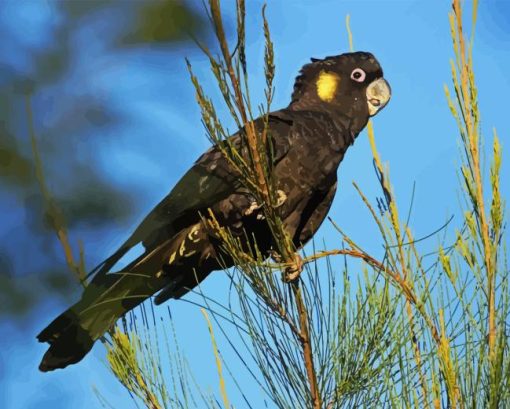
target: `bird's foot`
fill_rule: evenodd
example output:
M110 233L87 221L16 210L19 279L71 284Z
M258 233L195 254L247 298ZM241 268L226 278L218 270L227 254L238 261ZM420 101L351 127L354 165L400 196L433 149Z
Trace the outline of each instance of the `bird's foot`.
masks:
M303 269L303 265L304 265L302 257L298 253L294 253L294 258L290 264L284 269L283 273L283 277L282 277L284 282L289 283L294 281L298 279Z
M270 257L277 263L279 264L282 263L282 259L283 261L281 254L279 254L276 250L272 249L269 252Z
M287 196L283 190L278 189L277 192L277 201L274 207L277 208L283 205L287 199Z

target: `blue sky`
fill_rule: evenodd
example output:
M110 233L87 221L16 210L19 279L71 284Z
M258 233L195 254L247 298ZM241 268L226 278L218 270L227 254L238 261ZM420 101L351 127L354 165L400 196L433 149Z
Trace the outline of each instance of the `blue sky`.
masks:
M300 67L312 57L318 58L349 51L344 18L350 13L355 49L371 52L379 59L394 94L388 106L374 120L377 142L383 161L389 162L392 181L401 209L408 209L414 182L416 189L411 224L415 237L424 236L442 225L449 216L459 213L459 193L456 171L459 160L458 136L444 96L443 84L450 84L449 59L452 55L448 21L449 1L319 1L275 0L268 3L267 12L276 52L276 94L273 106L278 109L288 104L294 79ZM82 237L90 260L100 260L115 248L141 219L169 190L208 145L183 57L189 57L197 74L216 98L206 60L191 45L172 50L143 48L107 53L102 45L101 26L107 23L99 20L94 27L85 27L72 39L76 61L64 90L48 88L34 96L37 126L50 128L58 113L52 111L52 98L79 98L84 88L121 113L122 122L103 130L105 136L97 146L97 166L117 184L137 192L136 210L128 223L117 225L100 237L92 236L85 225L70 233L75 237ZM60 302L48 301L41 306L35 317L21 325L0 320L0 408L87 408L100 406L91 389L94 384L115 407L133 407L128 395L105 369L103 347L98 344L84 361L63 371L46 374L38 373L37 366L45 347L36 343L34 334L66 306ZM480 1L474 55L484 134L490 141L492 128L496 126L504 151L502 191L504 197L509 197L510 165L506 159L510 132L507 98L510 93L508 70L510 63L510 2ZM377 253L380 249L376 230L350 182L356 181L371 200L380 195L374 173L368 140L364 131L348 152L339 170L339 188L330 216L356 241ZM30 51L52 43L52 26L58 19L49 4L29 2L16 6L12 1L2 23L9 21L15 43L1 44L13 48L6 64L16 70L31 70ZM200 384L217 391L217 380L207 328L199 309L182 302L170 302L171 307L183 349ZM263 37L261 33L260 2L250 0L247 17L248 45L252 98L260 101L263 96ZM204 283L202 290L214 299L224 299L228 281L216 272ZM332 248L339 246L339 238L326 223L317 234ZM246 387L255 398L259 392L247 378ZM224 6L227 10L234 3L226 1ZM4 223L14 223L1 215Z

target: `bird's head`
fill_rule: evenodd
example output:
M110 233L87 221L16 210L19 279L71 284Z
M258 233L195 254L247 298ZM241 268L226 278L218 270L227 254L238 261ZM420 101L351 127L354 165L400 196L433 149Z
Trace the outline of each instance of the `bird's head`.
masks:
M391 96L391 90L389 84L383 77L383 72L381 66L372 54L365 52L355 52L318 59L313 59L301 69L300 74L296 79L291 103L289 107L294 110L317 110L343 114L351 119L363 122L363 127L369 117L377 114L388 102Z

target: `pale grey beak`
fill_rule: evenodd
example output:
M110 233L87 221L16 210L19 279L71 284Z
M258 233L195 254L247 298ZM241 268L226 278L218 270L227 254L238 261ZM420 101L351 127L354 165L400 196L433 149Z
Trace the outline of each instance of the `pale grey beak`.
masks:
M391 97L391 89L387 81L383 78L378 78L369 84L366 91L367 103L370 117L376 114L387 104Z

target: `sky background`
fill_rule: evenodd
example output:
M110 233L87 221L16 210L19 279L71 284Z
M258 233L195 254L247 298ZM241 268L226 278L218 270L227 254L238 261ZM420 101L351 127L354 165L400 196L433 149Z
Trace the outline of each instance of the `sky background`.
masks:
M34 123L41 145L50 187L69 208L96 213L70 224L70 239L83 241L89 266L108 256L209 145L205 135L184 60L187 56L211 96L218 98L206 60L190 42L122 44L113 43L113 34L129 28L129 1L112 2L127 6L77 16L69 25L70 14L63 13L60 1L0 1L0 108L10 116L3 122L23 157L29 158L27 125L22 90L29 84L33 92ZM449 1L312 1L276 0L268 2L267 12L276 54L276 69L274 110L288 105L295 75L310 57L320 58L349 51L344 18L350 13L355 49L374 53L392 87L392 101L374 120L377 143L384 162L389 162L392 182L401 209L409 208L414 184L416 189L410 222L415 237L423 237L441 226L452 215L459 215L459 191L456 171L459 163L458 134L444 97L443 84L450 84L449 60L452 55L448 21ZM6 176L0 183L0 267L5 278L0 284L17 292L22 305L26 293L37 299L20 313L0 314L0 408L83 408L100 407L92 389L93 384L116 407L134 407L128 395L106 369L103 348L99 343L80 364L45 375L36 370L46 346L37 343L34 336L79 295L79 284L71 284L46 291L36 286L43 281L29 272L55 263L61 270L65 262L56 241L36 234L39 222L36 189L26 194ZM492 128L496 126L503 148L502 197L509 197L510 163L506 160L510 130L508 111L510 48L510 1L480 1L474 55L484 135L490 140ZM352 238L378 255L382 254L377 233L351 182L356 181L372 202L380 194L373 169L370 146L364 131L348 152L339 170L339 187L330 215ZM169 302L180 343L200 385L217 390L217 378L207 328L199 309L185 302ZM263 100L263 40L259 1L247 1L247 51L253 101ZM222 301L229 283L221 273L214 273L201 288L208 296ZM316 237L334 248L340 245L339 237L326 222ZM51 76L59 61L50 56L65 52L67 64L58 77ZM73 201L72 189L78 187L90 192L81 207ZM240 377L255 400L260 392L240 369ZM232 29L233 1L224 1L225 13ZM102 186L98 181L115 189L115 200ZM82 101L94 109L75 110ZM189 4L200 15L200 1ZM425 244L432 250L439 242L434 239ZM25 277L31 288L19 284ZM109 218L110 206L116 215ZM234 403L239 395L232 391Z

